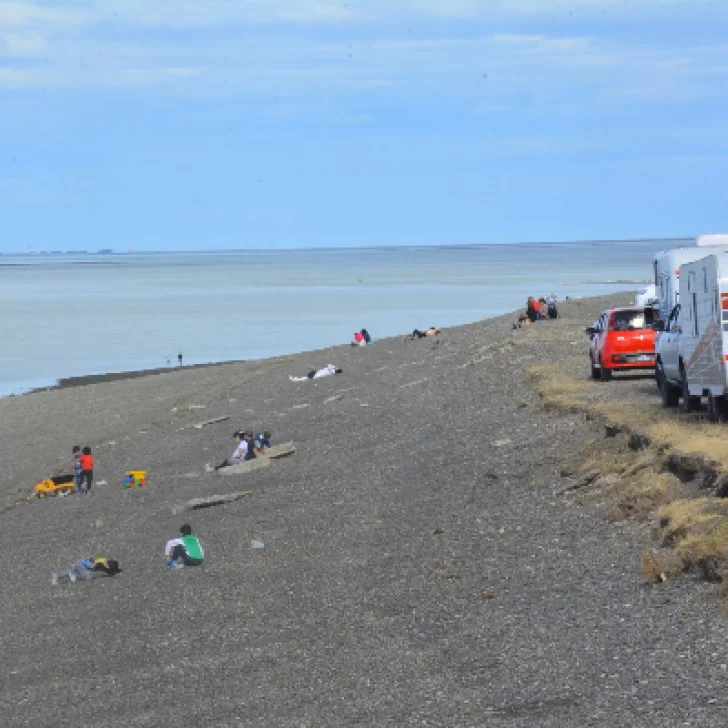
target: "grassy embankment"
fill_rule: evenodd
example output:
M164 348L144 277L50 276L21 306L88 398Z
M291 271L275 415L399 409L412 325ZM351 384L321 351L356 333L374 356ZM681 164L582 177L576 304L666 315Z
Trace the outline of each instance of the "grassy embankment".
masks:
M656 546L642 556L642 568L646 579L654 583L679 578L688 573L696 573L706 579L726 582L721 594L728 597L728 498L728 425L710 424L703 413L685 414L661 408L658 396L650 397L644 384L636 396L633 388L628 391L617 386L566 376L561 368L553 366L532 367L530 372L544 407L572 411L583 411L589 419L598 418L606 423L608 439L590 442L578 463L565 466L563 475L577 477L575 490L583 501L603 505L608 519L616 521L631 517L652 522Z

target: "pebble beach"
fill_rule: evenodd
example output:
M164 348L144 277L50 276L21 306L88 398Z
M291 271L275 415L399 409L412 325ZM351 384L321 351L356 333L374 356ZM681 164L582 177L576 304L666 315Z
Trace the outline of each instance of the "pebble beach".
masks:
M581 413L546 411L534 390L528 368L562 362L576 374L573 352L583 352L583 377L588 378L588 339L583 332L607 305L631 303L632 293L562 303L560 319L513 331L516 313L442 331L439 337L413 341L394 336L363 348L348 345L265 360L176 369L129 378L114 375L72 381L69 386L0 399L0 544L4 553L1 724L15 727L104 726L308 726L467 726L575 728L586 726L724 726L727 629L708 585L677 583L667 591L644 584L638 561L645 546L645 524L628 521L611 525L599 511L563 495L563 463L575 461L588 443L603 438L604 426ZM238 477L205 472L205 462L220 462L234 450L233 430L271 430L274 443L294 442L296 453ZM70 472L72 445L91 445L96 458L95 485L90 495L28 500L34 485L55 472ZM203 567L166 570L163 546L187 521L206 547ZM122 575L52 587L50 576L84 555L119 559ZM188 500L244 491L245 498L188 512ZM340 375L300 383L288 380L331 362L344 370ZM146 488L122 488L126 470L148 471Z

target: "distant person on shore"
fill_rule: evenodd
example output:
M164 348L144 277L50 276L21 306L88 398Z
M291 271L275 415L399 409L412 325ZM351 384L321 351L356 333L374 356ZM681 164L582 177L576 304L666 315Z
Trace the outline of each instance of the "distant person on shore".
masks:
M231 457L214 467L210 463L206 464L206 472L211 472L240 463L255 457L254 451L251 458L249 453L249 449L251 450L249 443L252 438L250 434L240 430L232 434L238 444Z
M364 346L374 343L374 342L369 333L364 327L358 332L354 334L354 340L351 345Z
M89 493L93 484L95 460L91 452L91 447L85 446L79 459L81 467L81 485L79 489L79 492ZM83 489L83 485L85 482L85 492Z
M168 568L178 568L196 566L204 563L204 551L197 537L192 534L192 527L188 524L183 524L180 528L180 536L172 539L168 541L165 547L165 560Z
M98 576L107 576L112 577L122 572L119 566L118 561L101 557L94 559L79 559L75 565L64 572L56 573L52 575L52 582L54 585L62 582L75 582L79 580L83 581L92 579Z
M82 453L80 446L76 445L72 449L74 464L74 484L78 495L83 493L82 487L83 479L82 471L83 469L81 462Z
M339 374L343 372L342 368L338 368L331 364L330 364L325 367L317 370L312 370L304 377L294 377L289 374L289 379L292 381L304 381L308 379L314 379Z
M547 303L548 317L550 319L557 319L558 315L557 302L555 298L550 298Z
M548 313L548 304L545 298L542 297L537 300L538 308L538 316L540 320L546 320L549 318Z
M406 340L410 340L419 339L427 337L432 337L440 334L440 330L432 326L425 330L426 331L421 331L417 329L413 330L412 334L405 337Z
M538 320L539 316L539 305L537 301L532 297L528 297L527 302L526 315L530 323L533 323Z
M178 365L181 366L182 366L183 362L183 357L182 353L178 353L177 359L178 361Z

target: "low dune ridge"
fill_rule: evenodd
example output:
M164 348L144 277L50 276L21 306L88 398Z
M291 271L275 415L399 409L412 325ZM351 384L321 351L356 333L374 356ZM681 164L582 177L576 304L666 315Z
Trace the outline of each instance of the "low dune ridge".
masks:
M438 337L412 341L392 337L368 347L343 346L274 359L174 370L149 376L105 380L0 400L2 472L0 476L0 541L5 555L3 596L3 726L554 726L722 725L726 629L699 588L666 594L645 584L640 572L646 525L628 520L613 525L598 511L563 496L562 464L573 461L604 428L581 411L544 410L528 370L564 361L570 375L588 377L586 328L608 304L627 304L630 294L561 303L561 318L513 331L514 314L443 331ZM293 442L297 452L257 470L229 477L204 472L205 462L220 462L234 450L233 430L271 430L274 443ZM90 445L96 458L96 484L89 496L27 500L35 482L70 467L73 444ZM204 567L166 570L162 548L184 522L190 522L207 552ZM79 556L106 556L120 560L123 574L86 583L51 586L51 573L70 566ZM340 375L296 383L288 379L329 363L344 368ZM200 510L183 510L190 499L249 493ZM146 488L122 488L126 470L148 470Z

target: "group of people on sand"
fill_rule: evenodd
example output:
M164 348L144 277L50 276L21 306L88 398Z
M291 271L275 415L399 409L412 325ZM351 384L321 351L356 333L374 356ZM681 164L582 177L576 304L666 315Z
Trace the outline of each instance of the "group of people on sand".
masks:
M268 431L259 432L254 436L251 432L240 430L233 432L233 436L237 444L232 456L218 465L212 466L209 462L205 467L206 472L213 472L237 464L252 460L263 455L271 446L271 433Z
M76 493L81 495L90 492L93 482L95 461L89 446L81 447L77 445L72 447L72 452L74 463L74 484ZM84 483L86 487L84 491Z
M364 346L375 343L368 331L364 327L359 332L354 333L354 338L352 342L352 346Z
M513 325L513 330L536 322L540 320L558 319L557 301L553 295L548 299L542 297L538 299L529 296L527 300L526 311L520 314L517 321Z
M204 564L204 550L198 538L193 533L190 524L182 524L179 535L167 541L164 551L164 558L167 567L171 569L198 566ZM88 581L101 576L113 577L123 572L118 560L104 557L95 558L79 558L77 562L67 570L53 574L51 580L54 585L66 582Z

